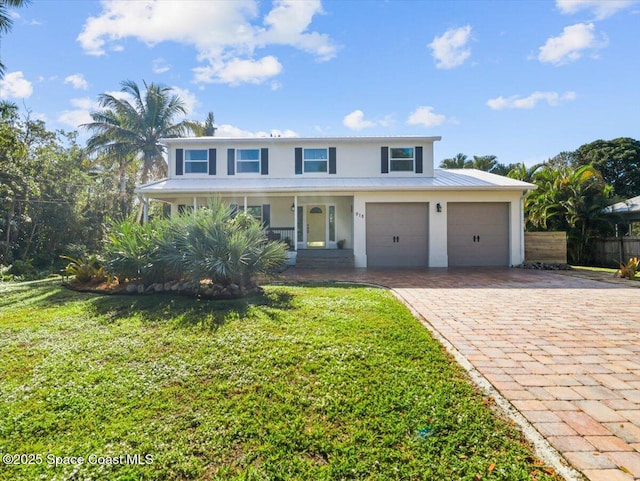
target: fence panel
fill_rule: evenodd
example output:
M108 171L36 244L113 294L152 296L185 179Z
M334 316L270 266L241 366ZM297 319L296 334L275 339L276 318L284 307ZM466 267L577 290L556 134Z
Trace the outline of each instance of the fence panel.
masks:
M597 265L617 267L621 261L627 261L632 257L640 257L640 237L610 237L596 240L594 244L594 261Z
M565 232L525 232L525 262L540 262L550 264L567 264L567 244Z

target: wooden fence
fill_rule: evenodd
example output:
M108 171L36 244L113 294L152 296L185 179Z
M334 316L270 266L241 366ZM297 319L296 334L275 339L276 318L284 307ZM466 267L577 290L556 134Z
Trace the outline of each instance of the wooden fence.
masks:
M632 257L640 257L640 237L628 237L613 237L598 239L594 242L594 263L597 265L618 267L620 261L627 261Z
M565 232L525 232L525 262L540 262L548 264L567 264L567 244Z

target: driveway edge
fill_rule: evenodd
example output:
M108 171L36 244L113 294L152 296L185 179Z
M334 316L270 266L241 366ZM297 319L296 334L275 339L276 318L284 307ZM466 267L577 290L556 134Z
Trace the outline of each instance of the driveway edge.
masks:
M406 306L412 314L445 348L467 372L473 382L483 391L494 399L497 406L504 412L506 416L519 426L525 437L533 445L537 455L567 481L584 481L585 477L570 465L508 400L502 396L499 392L466 358L463 354L459 351L426 319L396 290L392 288L388 288L394 296Z

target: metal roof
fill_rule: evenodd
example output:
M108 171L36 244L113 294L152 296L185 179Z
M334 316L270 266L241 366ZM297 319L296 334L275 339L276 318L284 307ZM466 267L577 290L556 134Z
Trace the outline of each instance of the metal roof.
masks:
M227 143L231 142L236 143L294 143L294 144L326 142L339 143L352 142L359 143L381 143L379 142L391 143L403 141L424 142L433 142L441 140L441 136L429 136L409 135L407 136L355 136L347 137L343 136L323 137L216 137L192 137L164 138L159 141L164 144L199 144L203 143L212 144Z
M612 205L605 208L604 211L607 213L625 214L626 213L640 213L640 196L635 196L637 197L630 198L626 200Z
M173 194L252 192L330 192L436 190L529 190L537 188L534 184L524 182L474 169L463 169L449 170L435 169L433 177L416 176L408 177L385 176L360 178L352 177L346 178L333 176L321 177L306 177L278 178L262 177L242 178L237 176L227 177L164 179L136 188L137 192L148 195Z

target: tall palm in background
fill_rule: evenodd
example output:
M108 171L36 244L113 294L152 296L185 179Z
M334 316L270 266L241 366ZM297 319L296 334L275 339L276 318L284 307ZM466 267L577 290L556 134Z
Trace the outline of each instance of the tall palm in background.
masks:
M82 125L93 134L87 142L88 152L100 152L120 158L140 158L142 162L140 181L144 184L152 178L167 176L167 165L163 157L164 147L158 142L163 138L183 136L194 131L197 123L186 120L174 123L176 117L187 113L184 102L167 87L143 81L145 91L141 92L135 81L123 81L121 90L125 95L120 98L107 93L99 95L99 104L104 109L91 113L93 122Z
M469 160L467 156L462 153L458 153L455 157L442 160L439 166L440 168L449 169L455 169L472 168L473 162Z
M21 7L26 6L29 2L29 0L0 0L0 36L5 33L9 32L12 26L13 22L8 13L8 7ZM5 66L0 59L0 79L4 78Z

